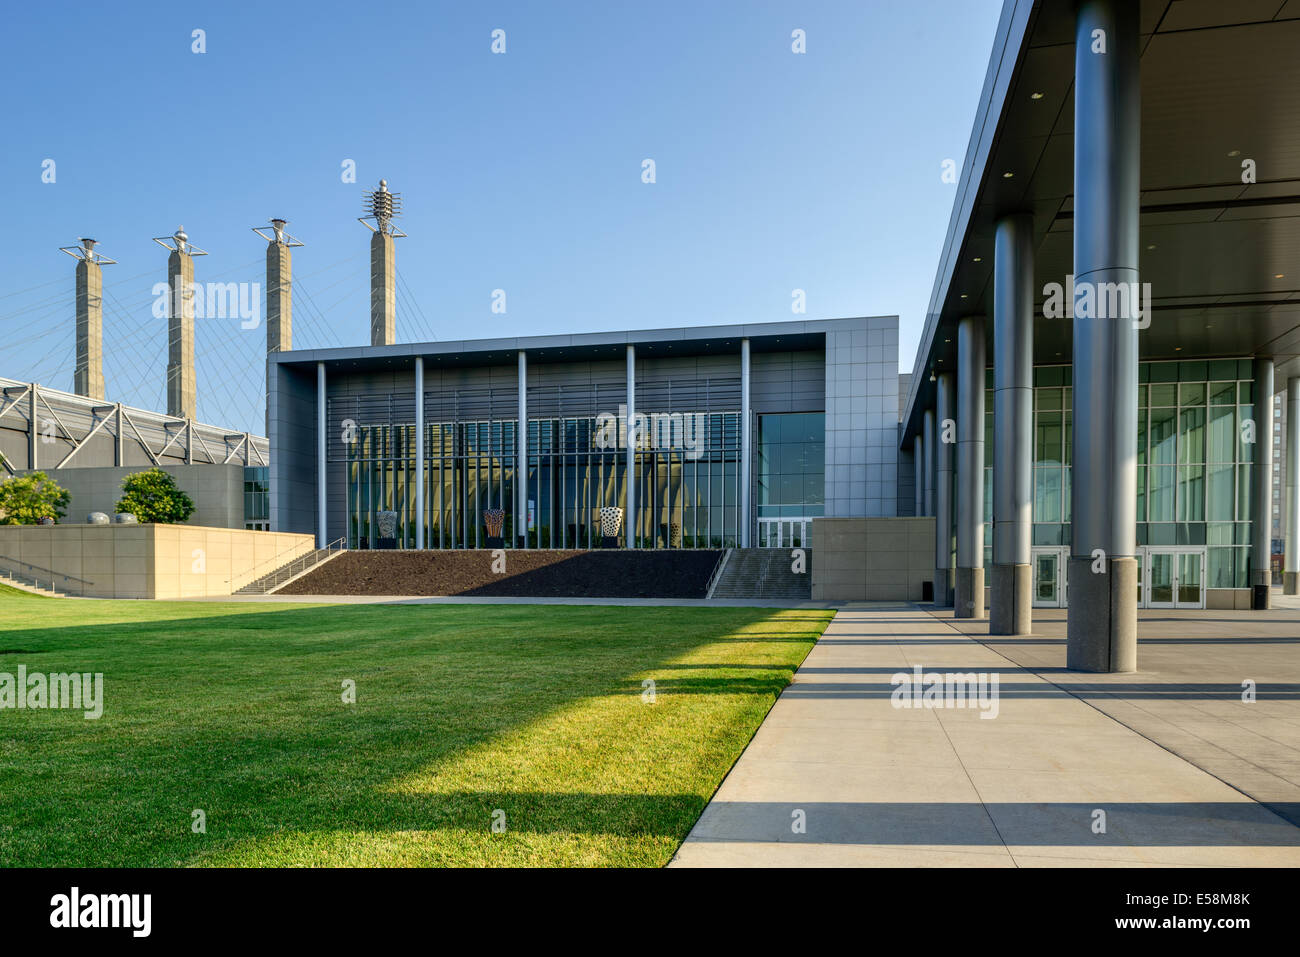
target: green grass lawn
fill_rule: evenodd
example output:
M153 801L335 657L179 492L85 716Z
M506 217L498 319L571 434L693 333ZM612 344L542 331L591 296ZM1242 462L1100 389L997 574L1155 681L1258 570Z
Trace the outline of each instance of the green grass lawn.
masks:
M833 613L812 610L484 605L343 606L62 600L0 592L0 672L104 672L103 718L87 721L79 710L0 710L0 866L565 865L659 866L669 860ZM356 704L342 702L343 681L356 682ZM193 810L206 814L206 833L192 832ZM655 681L656 702L643 701L643 678ZM504 832L492 830L496 811L504 812Z

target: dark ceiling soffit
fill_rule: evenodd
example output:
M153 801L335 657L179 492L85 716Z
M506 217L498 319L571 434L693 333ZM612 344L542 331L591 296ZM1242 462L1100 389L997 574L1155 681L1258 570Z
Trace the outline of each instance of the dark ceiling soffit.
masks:
M1207 211L1211 210L1300 205L1300 195L1255 197L1160 204L1145 204L1140 207L1141 214L1173 212ZM1073 220L1074 210L1061 210L1056 215L1056 220ZM1238 184L1218 184L1220 185L1233 186Z
M942 312L965 238L983 186L985 169L999 137L1005 120L1004 108L1025 52L1032 22L1042 0L1005 0L973 128L927 313L926 323L916 354L900 441L905 447L919 428L918 395L930 391L928 379L929 360Z

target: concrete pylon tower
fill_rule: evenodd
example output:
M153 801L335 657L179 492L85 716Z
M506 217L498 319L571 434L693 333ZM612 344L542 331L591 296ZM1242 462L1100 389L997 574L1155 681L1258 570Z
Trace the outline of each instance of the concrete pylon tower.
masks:
M395 302L396 298L396 271L394 239L407 235L391 221L402 213L400 194L388 191L386 180L381 179L377 190L365 192L366 215L358 219L374 232L371 241L371 345L390 345L396 342Z
M271 219L269 227L254 227L253 231L268 241L266 256L266 328L268 353L292 350L292 303L291 299L292 277L292 247L302 247L303 243L286 232L287 221L282 219Z
M116 262L95 251L96 239L82 238L79 246L61 247L63 251L77 259L76 276L76 364L74 372L74 390L76 394L99 400L106 398L102 364L102 339L103 323L101 266Z
M154 241L171 250L168 260L169 319L168 326L167 407L169 416L190 419L197 418L197 391L194 358L194 330L195 297L193 257L208 254L191 244L182 226L171 237L155 237Z

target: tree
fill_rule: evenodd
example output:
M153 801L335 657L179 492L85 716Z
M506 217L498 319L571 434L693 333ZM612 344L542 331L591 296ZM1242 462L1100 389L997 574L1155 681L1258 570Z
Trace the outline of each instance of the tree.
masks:
M47 517L57 519L64 516L71 494L41 470L24 475L15 476L0 482L0 524L17 525L32 525Z
M140 523L172 523L183 522L191 516L195 509L194 501L177 486L172 476L157 467L127 476L123 481L123 495L116 504L116 512L134 514Z

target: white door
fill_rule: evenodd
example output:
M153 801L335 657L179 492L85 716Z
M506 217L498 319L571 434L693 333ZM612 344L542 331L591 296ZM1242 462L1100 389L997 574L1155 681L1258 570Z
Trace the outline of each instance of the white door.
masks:
M1037 607L1067 607L1067 591L1066 576L1068 549L1059 547L1035 547L1031 551L1032 589L1032 606Z

